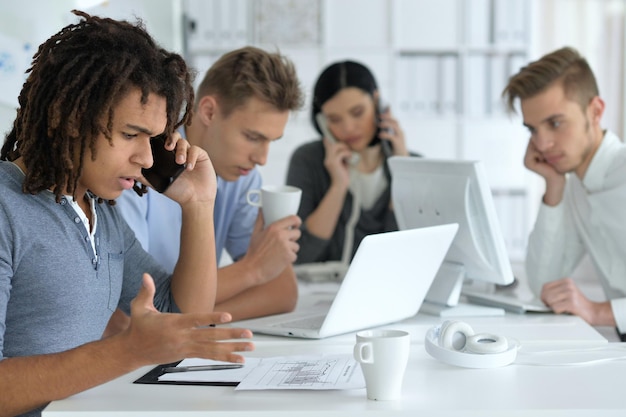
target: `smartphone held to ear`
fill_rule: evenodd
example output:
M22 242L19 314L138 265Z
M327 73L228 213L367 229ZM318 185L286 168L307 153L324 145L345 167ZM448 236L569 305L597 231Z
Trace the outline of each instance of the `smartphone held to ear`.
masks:
M142 169L142 174L154 189L162 194L171 184L184 170L186 165L177 163L175 159L175 152L165 149L165 135L161 135L152 138L150 142L153 156L153 166L147 169Z

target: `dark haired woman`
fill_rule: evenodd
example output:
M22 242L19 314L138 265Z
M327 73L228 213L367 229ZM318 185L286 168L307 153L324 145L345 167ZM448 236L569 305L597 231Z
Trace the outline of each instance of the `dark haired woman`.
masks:
M390 111L381 104L379 91L374 77L368 68L358 62L344 61L332 64L322 71L314 87L312 114L313 125L324 138L301 145L291 156L286 183L302 188L302 200L298 214L303 222L297 263L312 263L334 261L349 263L361 240L368 234L397 230L397 226L390 201L391 180L386 161L390 156L409 156L402 130Z

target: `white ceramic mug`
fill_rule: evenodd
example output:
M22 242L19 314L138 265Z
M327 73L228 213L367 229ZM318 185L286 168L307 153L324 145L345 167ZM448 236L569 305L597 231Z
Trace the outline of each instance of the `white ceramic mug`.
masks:
M248 204L261 207L263 214L265 225L268 225L287 216L297 214L300 203L302 191L297 187L285 185L267 185L258 190L249 190L247 194L247 200ZM257 198L253 198L256 194Z
M367 330L356 333L357 342L354 348L354 357L361 365L366 384L367 398L371 400L398 400L401 396L401 389L405 371L407 366L410 348L410 335L407 331L395 330Z

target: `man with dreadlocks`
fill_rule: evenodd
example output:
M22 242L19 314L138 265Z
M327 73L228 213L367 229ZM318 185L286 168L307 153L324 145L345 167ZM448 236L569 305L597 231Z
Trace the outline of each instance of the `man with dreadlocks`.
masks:
M215 171L206 152L182 140L174 130L189 120L193 98L190 74L181 56L159 48L140 22L136 24L95 17L74 10L80 18L43 43L35 55L20 96L16 119L0 155L0 416L24 415L37 416L48 402L68 396L110 380L145 365L171 362L188 357L201 357L242 363L243 357L234 353L254 348L251 342L232 340L252 337L248 330L232 328L211 328L210 324L228 322L231 314L213 312L216 288L216 260L206 248L214 248L213 211L216 189ZM150 139L163 133L167 136L166 149L175 150L178 163L186 163L186 170L165 194L180 205L182 214L181 255L171 277L143 248L114 206L114 200L138 181L145 183L140 170L152 166ZM113 336L99 339L112 313L117 307L131 316L129 327Z

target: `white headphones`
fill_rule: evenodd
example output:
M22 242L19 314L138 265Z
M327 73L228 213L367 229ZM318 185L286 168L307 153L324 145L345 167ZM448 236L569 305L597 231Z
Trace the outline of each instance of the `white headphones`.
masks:
M518 347L516 343L509 343L508 339L502 336L488 333L476 334L469 324L459 321L447 320L439 326L435 326L428 331L425 338L425 348L430 355L443 362L453 365L471 368L494 368L508 365L515 361Z

